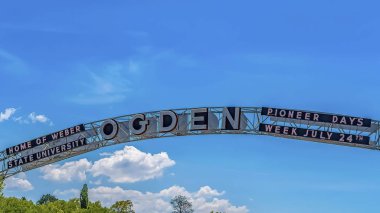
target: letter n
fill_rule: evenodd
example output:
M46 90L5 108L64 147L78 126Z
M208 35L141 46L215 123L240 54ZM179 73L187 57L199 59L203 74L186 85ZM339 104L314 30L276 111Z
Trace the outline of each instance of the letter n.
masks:
M240 119L241 109L237 107L228 107L223 109L222 125L222 129L227 130L236 130L240 129Z

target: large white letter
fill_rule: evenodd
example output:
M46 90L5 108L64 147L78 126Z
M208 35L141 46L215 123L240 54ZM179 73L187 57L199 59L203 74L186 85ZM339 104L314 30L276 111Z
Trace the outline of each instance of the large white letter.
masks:
M240 125L240 108L236 107L227 107L223 109L222 128L222 129L227 130L238 130Z
M110 119L103 122L100 128L100 130L102 137L106 140L110 140L116 137L118 133L119 129L118 123L114 120L112 119Z
M149 124L149 121L145 120L145 115L143 114L137 114L133 116L129 123L129 129L131 130L132 134L137 135L143 134L147 129L147 125Z
M169 132L171 131L177 126L178 118L176 113L170 110L166 111L162 111L160 112L159 129L160 132Z
M199 108L195 109L192 109L191 112L191 130L207 130L208 128L208 109L206 108Z

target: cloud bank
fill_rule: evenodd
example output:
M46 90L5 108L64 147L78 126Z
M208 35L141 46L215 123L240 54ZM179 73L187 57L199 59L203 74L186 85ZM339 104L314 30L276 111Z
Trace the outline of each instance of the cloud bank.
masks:
M133 202L135 211L143 213L169 213L173 211L170 202L172 198L178 195L186 196L193 205L193 209L198 213L208 213L213 210L213 211L233 213L245 213L250 212L246 206L237 206L232 204L229 200L220 198L224 193L211 188L210 186L204 186L195 192L189 192L184 187L174 186L167 188L155 193L153 192L142 192L135 190L130 190L124 189L118 186L114 187L99 186L94 188L89 188L89 197L92 202L99 201L106 206L110 206L117 201L122 200L132 200ZM73 189L53 192L55 195L61 198L63 197L67 199L79 196L79 190Z
M157 154L145 153L131 146L125 146L123 150L116 151L99 160L92 163L85 159L81 159L77 161L68 162L62 165L53 164L41 168L40 170L43 174L42 177L46 180L58 182L67 182L79 179L84 181L86 178L86 174L90 174L94 177L107 177L110 182L119 183L133 183L135 182L153 179L162 176L165 169L175 165L175 161L170 159L167 153L163 152Z
M5 112L0 112L0 122L10 119L12 115L16 112L16 109L14 108L7 108L3 111Z
M6 179L5 180L5 189L10 190L14 190L29 191L34 189L33 185L28 181L25 173L20 173L18 174L10 177Z

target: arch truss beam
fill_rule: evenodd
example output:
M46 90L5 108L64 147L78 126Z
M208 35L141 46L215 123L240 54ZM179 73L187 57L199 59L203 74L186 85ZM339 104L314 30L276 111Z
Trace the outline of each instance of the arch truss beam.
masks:
M379 121L364 118L334 114L297 110L281 109L265 107L205 107L203 108L190 108L149 112L121 116L78 125L25 142L8 148L0 153L0 176L7 177L24 172L107 146L124 143L149 139L178 136L212 134L243 134L264 135L325 143L362 148L380 150L380 134Z

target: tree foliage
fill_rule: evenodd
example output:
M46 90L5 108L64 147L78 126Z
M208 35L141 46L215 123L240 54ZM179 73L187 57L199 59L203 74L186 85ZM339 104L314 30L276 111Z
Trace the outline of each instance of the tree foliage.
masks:
M99 201L94 202L88 201L88 188L86 184L83 187L79 198L75 198L67 201L63 200L59 200L54 196L50 194L42 195L40 199L35 203L31 201L24 197L20 198L0 196L0 213L22 212L23 213L64 213L68 212L73 213L126 213L136 213L133 209L133 204L131 200L121 201L117 201L111 208L103 207Z
M192 208L192 203L188 201L188 198L184 196L180 195L178 195L171 199L171 202L170 202L173 208L173 213L193 213L194 211Z
M3 195L3 190L5 185L4 182L4 178L1 174L0 177L0 197L4 196Z
M114 204L111 206L111 210L112 210L118 213L135 213L135 211L133 209L133 205L132 201L128 200L124 201L125 200L121 201L118 201Z
M75 213L114 213L114 211L106 207L102 207L99 201L94 203L90 202L87 209L82 209L80 205L80 199L76 198L77 199L72 199L68 201L60 200L49 202L42 204L37 205L30 201L13 197L2 197L0 200L0 212L7 212L12 213L10 212L35 213L68 213L66 212Z
M42 195L42 196L37 202L38 205L46 204L52 202L54 202L58 200L54 195L48 194L44 194L46 195Z
M80 204L82 209L87 209L88 207L89 202L88 195L88 188L87 184L84 184L80 194Z

